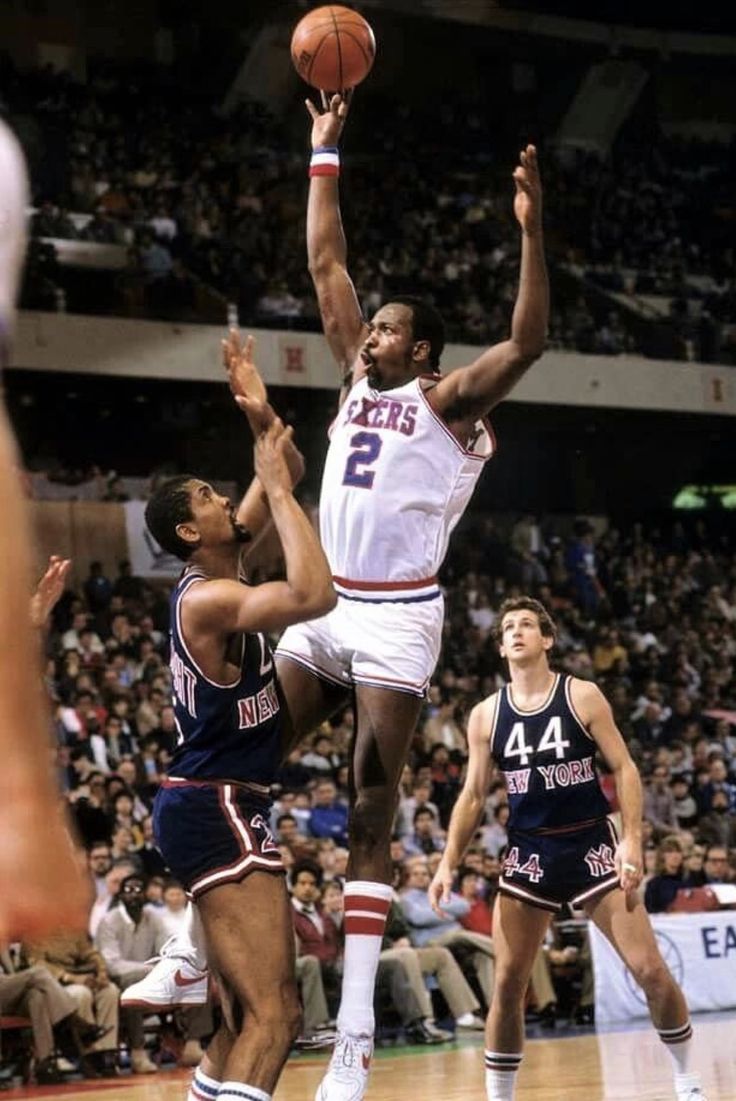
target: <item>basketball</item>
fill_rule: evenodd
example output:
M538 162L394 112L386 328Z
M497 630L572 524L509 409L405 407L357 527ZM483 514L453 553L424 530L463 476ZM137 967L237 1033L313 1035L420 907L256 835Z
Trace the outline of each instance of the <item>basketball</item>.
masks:
M365 79L373 64L375 56L375 37L369 24L360 14L347 7L336 5L326 5L313 10L303 17L294 30L291 42L291 53L294 66L301 77L312 86L324 91L338 92L355 86Z

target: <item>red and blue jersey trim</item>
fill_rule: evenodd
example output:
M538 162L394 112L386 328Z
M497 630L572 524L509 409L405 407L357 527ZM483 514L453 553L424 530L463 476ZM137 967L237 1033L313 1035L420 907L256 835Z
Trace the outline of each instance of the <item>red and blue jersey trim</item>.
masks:
M428 578L403 581L373 581L349 579L333 575L333 583L338 596L348 600L366 603L416 603L437 599L441 592L436 575Z

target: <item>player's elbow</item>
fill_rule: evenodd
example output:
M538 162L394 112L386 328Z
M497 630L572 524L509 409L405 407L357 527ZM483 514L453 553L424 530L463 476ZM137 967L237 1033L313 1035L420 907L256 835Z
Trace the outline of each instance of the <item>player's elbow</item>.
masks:
M337 595L333 586L331 577L328 575L318 580L314 580L306 586L292 589L293 609L296 621L308 620L321 617L333 610L337 602Z
M546 339L544 335L534 335L511 341L509 355L509 367L514 371L520 374L524 373L537 360L542 356L546 345Z

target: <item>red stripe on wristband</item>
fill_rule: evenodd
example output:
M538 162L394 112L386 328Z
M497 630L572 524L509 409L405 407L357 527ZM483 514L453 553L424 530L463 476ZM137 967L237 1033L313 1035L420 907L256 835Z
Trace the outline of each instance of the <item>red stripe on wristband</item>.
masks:
M340 169L338 165L330 164L324 164L310 165L309 172L309 177L326 176L339 177L340 173Z

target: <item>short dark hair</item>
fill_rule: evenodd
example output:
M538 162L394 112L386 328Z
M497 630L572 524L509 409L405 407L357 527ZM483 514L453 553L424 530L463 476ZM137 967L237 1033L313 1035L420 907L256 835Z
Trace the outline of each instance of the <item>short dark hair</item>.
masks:
M535 614L539 621L541 633L545 637L551 637L554 641L557 637L557 628L551 616L541 602L529 596L523 595L522 596L505 600L500 607L494 630L495 641L500 645L502 640L503 621L506 614L516 611L527 610Z
M187 561L195 548L180 538L176 532L176 527L192 518L190 484L195 479L190 475L179 475L169 479L156 489L145 508L145 522L150 532L162 548L183 561Z
M303 859L296 862L291 869L291 883L295 885L301 873L306 872L310 874L315 878L316 886L321 888L323 881L323 872L320 866L314 861L307 859Z
M429 364L433 371L438 370L441 356L445 346L446 339L445 326L441 315L435 308L416 295L400 295L391 298L389 303L407 306L412 310L412 333L415 341L427 341L429 345Z

